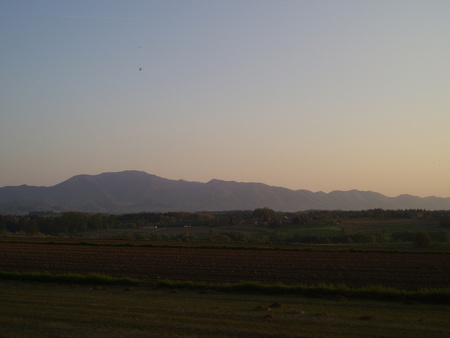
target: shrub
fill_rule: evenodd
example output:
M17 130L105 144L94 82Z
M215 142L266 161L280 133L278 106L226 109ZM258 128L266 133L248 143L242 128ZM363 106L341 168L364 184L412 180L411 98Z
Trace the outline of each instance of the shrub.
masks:
M427 232L421 231L417 233L414 239L414 246L418 248L424 248L432 246L432 240L430 236Z

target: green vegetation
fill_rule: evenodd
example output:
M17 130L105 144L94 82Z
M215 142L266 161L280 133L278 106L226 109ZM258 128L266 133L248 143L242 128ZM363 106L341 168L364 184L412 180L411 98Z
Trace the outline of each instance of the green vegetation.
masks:
M431 247L432 245L432 241L431 237L429 233L423 231L419 231L415 236L414 241L414 245L419 248L424 248Z
M98 288L96 284L86 287L63 284L0 281L0 298L2 302L0 309L0 323L4 337L61 337L66 336L89 337L162 337L166 336L227 337L360 337L364 336L383 337L444 337L450 335L448 320L450 305L401 302L364 301L342 297L329 297L313 299L289 295L265 295L236 293L226 294L204 289L200 291L183 289L126 288L115 286Z
M403 290L379 285L362 287L357 288L344 285L332 285L328 284L308 285L300 284L296 285L274 284L265 284L260 282L218 283L213 284L204 282L180 281L163 280L154 285L158 288L162 288L192 290L213 290L217 292L230 293L262 294L273 295L295 295L303 297L319 297L342 296L350 298L356 298L378 300L402 300L441 303L445 303L450 304L450 288L444 288L434 289L430 288L411 291L412 290ZM7 280L31 282L52 283L85 284L110 285L136 286L140 284L149 285L135 279L124 277L118 278L100 274L55 274L40 272L18 272L0 271L0 280Z
M450 288L431 289L431 288L417 290L413 291L409 290L403 290L379 285L362 287L357 288L344 285L331 285L327 284L309 285L304 285L266 284L258 282L250 282L214 284L197 282L160 281L157 287L164 288L198 290L207 289L227 293L242 293L284 295L295 295L303 297L320 297L343 296L350 298L356 298L378 300L392 300L415 301L439 303L445 303L450 304Z
M87 284L119 285L137 285L138 281L134 279L126 277L113 277L97 273L84 275L71 273L65 274L54 274L43 272L22 272L0 271L0 279L9 280L40 282L49 283L49 282L56 283L64 283Z
M53 237L57 236L84 237L123 240L127 241L200 242L237 243L329 244L354 244L404 248L406 243L408 247L447 249L450 244L450 229L449 225L450 211L402 210L383 210L379 209L360 211L314 211L291 213L274 211L268 208L259 208L251 211L197 212L142 213L118 215L90 214L75 212L65 212L60 214L48 213L35 213L25 216L0 215L0 234L10 236Z

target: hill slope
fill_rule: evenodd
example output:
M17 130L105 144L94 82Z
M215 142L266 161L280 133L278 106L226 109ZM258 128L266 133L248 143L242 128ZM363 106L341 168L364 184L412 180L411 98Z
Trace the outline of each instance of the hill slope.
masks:
M123 213L150 211L190 211L251 210L261 207L267 207L280 211L297 211L313 209L332 210L359 210L379 208L386 209L426 209L431 210L450 209L450 198L427 197L423 198L407 195L388 197L378 193L353 190L349 191L334 191L329 193L294 190L257 183L241 183L230 181L212 180L206 183L171 180L138 171L125 171L113 173L105 173L97 175L78 175L51 187L13 186L0 188L0 212L15 214L25 214L31 211L59 211L74 210L90 212Z

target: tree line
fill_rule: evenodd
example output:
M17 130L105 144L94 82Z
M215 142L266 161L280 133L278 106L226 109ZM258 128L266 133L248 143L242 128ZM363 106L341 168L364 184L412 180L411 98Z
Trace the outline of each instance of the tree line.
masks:
M410 231L407 238L389 240L383 233L366 233L344 234L337 236L326 237L322 236L306 236L299 233L288 234L275 230L258 238L252 238L248 233L240 231L226 232L220 232L212 230L207 233L197 233L185 232L176 234L160 233L155 232L147 233L126 231L113 237L113 239L126 240L135 240L165 242L203 242L226 243L256 243L263 244L267 243L276 244L349 244L353 243L362 244L378 244L388 242L404 242L413 243L415 247L422 248L430 247L437 243L446 243L450 242L450 235L446 232Z
M148 236L140 239L159 240L237 242L246 242L252 240L247 234L238 232L226 233L218 233L213 229L223 226L243 224L257 224L271 228L272 232L257 240L275 243L381 243L386 241L385 235L381 233L368 233L364 232L352 234L343 233L338 236L327 237L303 235L300 231L288 235L282 231L285 224L297 226L313 225L333 224L338 225L342 219L399 219L410 218L431 219L439 222L440 226L450 228L450 211L432 211L412 209L408 210L392 210L374 209L359 211L330 211L314 210L303 212L277 212L269 208L258 208L254 210L245 210L213 212L148 212L124 214L94 214L71 211L62 213L44 212L31 213L25 216L7 215L0 215L0 233L7 234L15 234L34 235L41 234L54 236L69 235L76 235L87 230L116 229L124 229L125 233L130 234L133 229L139 229L145 227L189 227L204 226L213 228L209 234L192 234L188 231L182 234L172 235L155 234L139 235L135 234L131 237ZM392 233L389 240L396 242L410 242L416 240L417 233L412 231ZM433 242L449 242L449 235L447 231L427 233L425 237Z

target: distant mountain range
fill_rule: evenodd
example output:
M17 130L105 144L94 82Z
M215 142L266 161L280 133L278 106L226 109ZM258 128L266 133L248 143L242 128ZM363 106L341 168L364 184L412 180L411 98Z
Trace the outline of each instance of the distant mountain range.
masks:
M430 197L423 198L409 195L402 195L395 197L388 197L376 192L352 190L351 191L313 192L306 190L294 190L257 183L242 183L231 181L212 180L205 183L166 179L140 171L124 171L94 175L78 175L51 187L22 186L9 186L0 188L0 212L20 215L35 211L74 211L110 213L160 212L175 211L205 211L250 210L262 207L266 207L279 211L334 210L401 209L450 210L450 198Z

